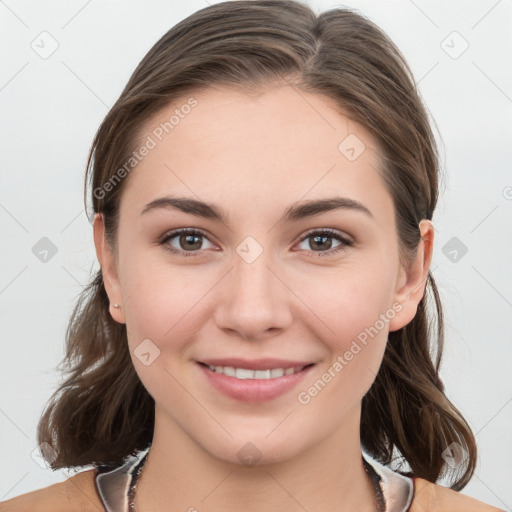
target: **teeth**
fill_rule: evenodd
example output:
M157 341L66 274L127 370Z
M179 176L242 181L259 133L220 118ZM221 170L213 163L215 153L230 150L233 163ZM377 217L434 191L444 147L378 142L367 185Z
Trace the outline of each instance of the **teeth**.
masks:
M271 370L259 370L254 372L254 378L257 379L267 379L271 378Z
M236 373L235 368L231 367L216 367L215 370L216 371L220 373L223 373L228 376L235 377L236 375Z
M235 377L239 379L268 379L277 378L295 373L301 371L304 367L290 368L285 369L283 368L279 368L263 370L253 370L240 368L217 366L212 366L208 365L209 369L218 373L224 374L231 377Z
M254 379L255 377L255 371L246 369L238 368L236 368L235 373L235 377L239 379Z

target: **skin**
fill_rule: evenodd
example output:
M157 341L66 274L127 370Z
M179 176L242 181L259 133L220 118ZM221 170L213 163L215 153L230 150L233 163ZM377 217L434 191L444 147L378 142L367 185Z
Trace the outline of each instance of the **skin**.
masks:
M256 96L225 89L206 89L193 94L199 104L133 169L122 195L117 245L114 251L105 242L102 216L97 214L94 221L95 245L109 299L122 307L109 309L114 320L126 324L134 368L156 404L154 441L137 488L136 503L139 510L168 511L239 511L242 503L245 511L376 511L372 488L362 465L359 428L362 398L369 389L381 363L389 331L400 329L412 320L423 295L433 247L433 224L425 219L419 224L422 237L415 259L408 268L400 267L393 201L378 173L376 142L365 129L339 113L331 99L279 85L266 88ZM198 368L196 360L223 356L249 358L272 357L316 362L315 366L297 388L264 404L249 404L229 398L214 390ZM296 396L318 380L366 327L371 326L395 304L402 308L308 404L300 404ZM140 214L148 202L168 194L184 196L220 205L230 216L227 224L169 209ZM337 195L361 201L373 215L351 210L336 210L285 224L277 223L287 206ZM172 229L195 227L207 232L195 256L172 255L157 241ZM303 234L312 229L332 228L355 242L338 252L327 254L342 243L333 238L315 250L314 239ZM355 161L349 161L337 148L349 133L355 134L367 147ZM235 250L248 235L252 236L264 250L250 265ZM147 367L133 353L143 339L151 339L161 354ZM250 441L262 456L254 467L242 464L236 453ZM141 130L142 138L186 101L189 96L158 113ZM165 243L192 253L178 236Z

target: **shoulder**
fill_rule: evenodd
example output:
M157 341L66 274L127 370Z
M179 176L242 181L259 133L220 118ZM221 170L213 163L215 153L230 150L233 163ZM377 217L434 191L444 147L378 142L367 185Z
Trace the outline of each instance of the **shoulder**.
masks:
M439 512L443 511L458 512L503 512L503 509L496 508L446 487L415 477L417 478L413 478L414 484L414 493L413 500L408 512Z
M103 508L95 483L95 477L98 470L94 468L76 474L64 481L21 495L0 503L0 512L97 512Z

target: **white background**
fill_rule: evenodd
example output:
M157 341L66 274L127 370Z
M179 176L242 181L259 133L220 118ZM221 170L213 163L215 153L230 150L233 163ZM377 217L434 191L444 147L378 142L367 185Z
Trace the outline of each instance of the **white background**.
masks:
M65 479L69 473L41 468L30 456L36 446L35 429L44 405L60 380L55 368L63 357L65 328L75 300L97 266L91 228L83 208L83 179L87 153L96 129L146 52L173 24L208 4L204 1L103 1L93 0L27 1L1 0L0 4L1 72L0 77L1 129L0 246L0 501ZM345 4L310 0L316 11L338 6L354 7L371 18L389 34L408 59L443 142L441 147L446 178L435 217L436 243L432 267L444 302L447 328L445 354L442 375L450 399L460 408L476 434L480 456L475 475L463 492L500 508L512 509L512 206L512 73L509 58L512 42L512 0L451 1L352 1ZM44 30L59 43L56 51L44 60L30 46ZM49 237L58 251L47 263L40 262L31 249L43 237ZM442 250L454 236L467 247L467 253L454 262ZM451 58L464 47L464 39L470 46L457 58Z

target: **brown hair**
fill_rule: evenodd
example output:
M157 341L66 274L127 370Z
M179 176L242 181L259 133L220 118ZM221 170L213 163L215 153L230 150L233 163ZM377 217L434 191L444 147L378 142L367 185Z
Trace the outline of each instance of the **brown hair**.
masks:
M115 248L120 199L126 178L113 186L105 186L133 154L143 124L174 99L210 86L225 85L252 92L282 80L299 89L332 98L340 110L369 131L380 147L381 173L394 202L401 260L405 265L414 255L420 240L419 223L422 218L431 219L438 199L439 157L427 114L405 59L386 34L367 18L349 9L333 9L316 15L310 7L293 0L224 1L198 11L171 28L147 53L97 131L88 159L84 195L90 182L94 212L103 214L109 243ZM109 313L109 304L100 269L78 299L66 331L67 350L64 359L68 376L50 399L38 425L38 442L51 444L58 454L50 466L54 468L121 463L127 456L147 448L152 440L154 424L154 401L137 376L130 357L125 325L115 322ZM368 454L386 465L399 460L410 467L399 472L434 482L442 476L449 475L453 489L460 490L469 482L476 465L476 443L468 423L445 395L439 373L443 344L443 319L441 303L431 271L414 319L400 330L390 333L381 368L362 402L361 441ZM458 443L469 456L451 472L441 454L451 443Z

